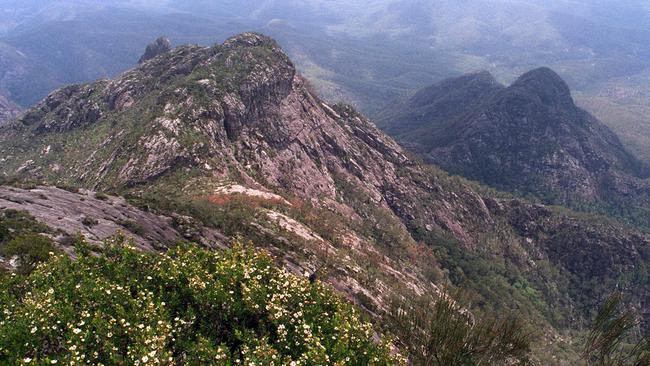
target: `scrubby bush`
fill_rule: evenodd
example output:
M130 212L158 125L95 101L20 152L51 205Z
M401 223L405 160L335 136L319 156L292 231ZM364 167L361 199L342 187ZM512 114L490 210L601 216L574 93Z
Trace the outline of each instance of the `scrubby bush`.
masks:
M132 220L119 220L117 223L132 233L138 235L142 236L145 232L145 231L144 227L137 222Z
M276 267L269 255L239 246L220 252L211 252L194 247L179 247L164 254L144 253L130 248L117 239L105 246L101 255L79 253L76 260L64 255L56 255L27 277L11 276L0 284L0 364L41 364L168 365L326 365L391 365L402 363L389 353L388 345L375 342L372 326L359 320L356 310L324 285L294 276Z
M95 198L102 201L105 201L109 199L108 195L102 192L96 192L95 194Z
M88 216L84 216L81 221L83 225L88 227L92 227L98 224L99 223L97 219Z
M49 253L56 251L52 240L43 234L52 232L47 226L40 223L27 212L10 209L0 210L0 254L7 259L17 258L17 271L24 274L32 271L37 264L45 260L49 257Z
M43 224L39 223L36 219L27 212L10 209L5 209L0 212L0 246L5 243L6 243L19 236L30 233L45 233L49 231L49 228Z
M57 183L55 186L56 188L67 191L73 193L80 193L80 189L79 187L63 183Z
M461 304L449 297L434 299L424 296L418 299L406 300L396 300L389 315L392 330L408 350L413 364L427 366L468 365L504 365L527 364L530 351L531 334L524 322L516 316L505 316L501 318L476 316L464 308Z
M7 258L17 258L17 271L22 274L27 274L34 270L38 264L47 260L53 253L57 251L52 240L49 238L40 234L32 233L28 233L17 237L0 247L0 254Z

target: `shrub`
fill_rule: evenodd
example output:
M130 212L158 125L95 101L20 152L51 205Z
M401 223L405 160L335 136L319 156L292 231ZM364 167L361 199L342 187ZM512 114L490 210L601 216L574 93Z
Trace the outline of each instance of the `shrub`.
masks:
M80 188L78 187L65 184L57 184L56 187L57 188L73 193L78 193L80 192Z
M99 200L104 201L108 200L108 195L102 192L96 192L94 196L95 196L95 198Z
M639 325L632 312L628 309L623 308L621 294L614 294L606 299L598 312L587 337L583 353L583 358L586 364L604 366L614 365L620 366L650 365L650 337L644 337L639 340L634 339L633 332Z
M413 364L429 366L464 365L484 365L527 364L530 351L531 333L527 331L523 320L513 316L506 316L501 319L495 318L481 318L472 314L451 298L443 297L435 300L427 297L409 301L396 301L389 316L393 332L402 341L409 352Z
M120 220L119 219L118 224L131 232L131 233L142 236L145 232L145 231L144 227L135 221L131 220Z
M92 227L98 224L99 223L98 220L95 219L91 217L85 216L81 221L83 225L88 227Z
M292 364L311 365L336 364L361 365L386 365L401 364L400 360L390 355L387 344L375 342L372 326L359 320L357 311L324 285L294 276L276 267L268 255L239 246L222 252L211 252L195 247L178 247L165 254L145 253L132 249L116 239L105 245L101 255L79 253L77 261L61 254L52 258L27 277L14 276L0 284L0 308L7 310L0 314L0 359L5 364L20 364L29 360L36 364L51 364L158 365L227 365L244 364L271 365Z
M39 222L27 212L10 209L6 209L0 212L0 245L9 241L21 235L31 233L43 233L51 231L47 226Z
M34 233L29 233L17 237L5 244L0 249L0 254L8 258L16 257L18 265L17 270L19 273L26 274L32 272L38 264L47 260L53 253L57 251L51 239L42 235Z

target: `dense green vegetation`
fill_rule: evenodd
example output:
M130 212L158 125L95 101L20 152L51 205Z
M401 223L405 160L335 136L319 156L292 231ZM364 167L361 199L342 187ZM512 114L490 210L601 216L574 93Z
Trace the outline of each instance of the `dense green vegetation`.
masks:
M22 235L34 233L46 233L51 230L45 225L40 223L32 216L27 212L9 209L0 211L0 247L13 239Z
M25 274L32 272L38 264L46 260L52 254L57 251L51 239L39 234L32 233L19 236L8 242L0 248L0 254L7 258L16 257L18 265L17 272Z
M399 357L390 355L387 345L375 342L372 326L359 320L358 312L326 286L297 277L277 268L269 255L240 246L221 252L211 252L193 247L180 247L163 254L138 252L118 237L100 249L101 255L90 254L88 250L78 250L76 261L65 255L54 255L28 276L6 275L0 283L0 360L5 364L37 364L174 365L288 364L315 365L329 364L382 365L401 364Z

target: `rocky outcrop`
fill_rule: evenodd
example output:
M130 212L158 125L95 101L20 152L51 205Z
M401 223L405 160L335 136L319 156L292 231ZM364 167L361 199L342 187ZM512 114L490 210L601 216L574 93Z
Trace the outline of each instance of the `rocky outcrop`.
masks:
M160 55L168 52L172 50L172 46L170 41L165 37L160 37L154 41L147 46L144 54L140 58L138 62L140 64Z
M183 240L183 235L176 230L173 218L158 215L144 211L130 204L123 198L82 190L75 192L53 187L44 186L27 189L5 186L0 186L0 210L11 209L27 212L40 222L68 237L81 235L91 243L100 243L104 240L120 233L133 240L140 248L148 250L166 248ZM201 229L197 242L202 242L211 247L224 244L224 237L212 230Z
M184 240L183 235L177 231L174 219L144 211L130 204L123 198L82 190L75 192L53 187L43 186L27 189L0 185L0 210L11 209L27 212L37 220L58 232L60 236L67 237L81 235L89 242L100 243L106 239L121 233L135 242L140 248L149 250L166 248ZM225 245L224 237L213 230L200 228L194 241L210 247Z

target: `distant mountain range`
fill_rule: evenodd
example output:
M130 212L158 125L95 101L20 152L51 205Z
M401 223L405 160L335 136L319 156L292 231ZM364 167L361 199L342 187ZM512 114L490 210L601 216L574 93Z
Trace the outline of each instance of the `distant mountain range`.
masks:
M635 0L568 1L564 0L470 1L432 0L379 0L370 2L266 0L246 1L135 1L47 0L5 1L0 2L5 11L0 17L0 90L14 103L24 108L31 106L58 86L115 76L134 65L146 44L164 34L175 44L197 43L208 46L237 32L256 30L271 35L280 42L323 98L331 102L344 101L352 103L372 117L393 99L449 77L484 69L490 71L500 82L510 83L526 70L548 65L558 72L579 95L579 103L616 131L635 156L647 161L650 157L650 126L647 109L650 92L646 88L650 65L647 45L650 40L647 2Z

